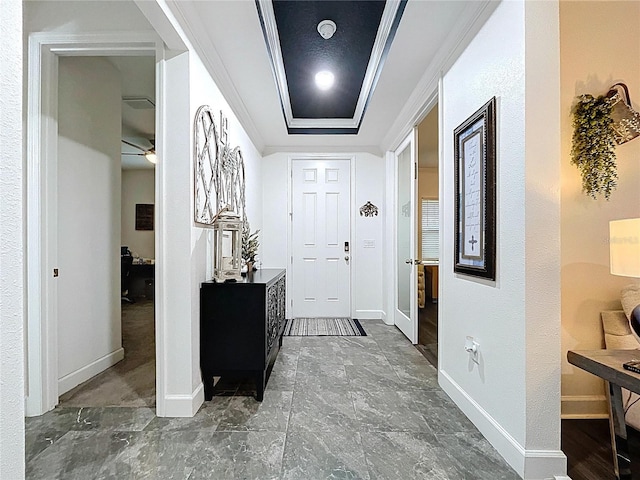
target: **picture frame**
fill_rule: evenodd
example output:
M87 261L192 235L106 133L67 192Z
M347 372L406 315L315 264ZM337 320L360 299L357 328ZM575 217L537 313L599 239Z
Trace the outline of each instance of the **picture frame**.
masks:
M154 231L154 204L135 204L135 230L139 230Z
M495 280L496 242L496 223L495 219L496 197L496 99L494 96L484 105L454 130L455 183L455 253L454 272L466 275Z

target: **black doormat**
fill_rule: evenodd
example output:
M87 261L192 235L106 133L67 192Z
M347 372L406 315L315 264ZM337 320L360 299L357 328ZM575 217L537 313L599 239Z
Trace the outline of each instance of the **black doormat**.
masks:
M284 331L284 336L367 336L365 330L357 319L345 318L295 318L287 320Z

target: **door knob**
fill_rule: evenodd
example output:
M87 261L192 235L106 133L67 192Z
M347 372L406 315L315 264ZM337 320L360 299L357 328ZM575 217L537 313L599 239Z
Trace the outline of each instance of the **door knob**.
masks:
M349 261L349 257L347 254L344 258L346 262L347 261L348 262Z
M405 263L408 264L412 264L413 262L413 260L412 259L409 259L405 260Z

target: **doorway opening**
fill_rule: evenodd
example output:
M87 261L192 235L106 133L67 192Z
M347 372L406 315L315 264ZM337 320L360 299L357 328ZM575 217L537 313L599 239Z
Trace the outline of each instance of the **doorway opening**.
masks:
M436 104L417 127L417 161L418 165L417 174L417 242L418 306L418 340L417 347L432 365L437 368L438 364L438 285L439 263L439 219L440 215L439 196L439 154L438 107Z
M63 267L58 289L58 371L59 405L70 407L155 407L156 384L154 307L155 271L155 238L154 217L155 195L155 56L114 56L72 57L59 59L58 98L58 263L70 265L78 264L77 259L91 257L79 269ZM97 249L96 241L88 242L82 232L87 226L78 215L78 204L89 204L94 201L103 203L102 216L107 218L99 223L97 235L111 240ZM69 330L85 330L84 341L92 345L90 350L79 354L76 348L67 353ZM107 280L94 277L93 282L81 281L86 264L97 264L93 274L102 271ZM89 191L73 187L85 177L93 184ZM94 74L109 79L97 93ZM106 339L100 340L90 330L104 331ZM86 113L92 119L83 125L79 122ZM71 156L85 166L72 165ZM105 303L100 313L92 306ZM108 151L108 155L95 155L96 151Z

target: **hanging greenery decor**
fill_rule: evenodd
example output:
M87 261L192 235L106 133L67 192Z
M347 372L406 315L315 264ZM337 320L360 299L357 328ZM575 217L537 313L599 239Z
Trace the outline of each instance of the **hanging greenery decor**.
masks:
M612 191L617 187L617 180L615 146L615 139L611 114L612 105L608 96L581 95L573 110L573 141L571 153L571 163L577 166L581 173L583 192L595 199L601 194L608 200Z

